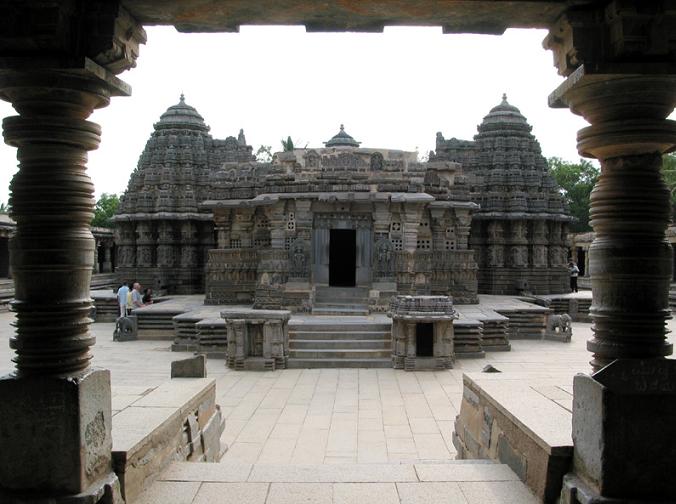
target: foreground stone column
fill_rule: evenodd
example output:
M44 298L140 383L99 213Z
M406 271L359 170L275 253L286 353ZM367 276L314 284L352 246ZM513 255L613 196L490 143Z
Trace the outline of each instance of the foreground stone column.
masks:
M676 76L661 75L587 74L581 65L551 97L554 104L567 104L573 112L583 115L592 125L578 132L578 149L581 155L598 158L601 163L601 174L591 196L591 223L596 234L589 252L589 270L592 280L593 302L591 309L594 336L586 345L593 354L592 367L596 372L591 376L580 374L575 377L572 428L574 446L573 471L564 478L561 500L563 504L638 502L671 502L676 494L676 482L671 469L676 451L676 439L668 433L676 418L676 361L662 359L672 353L672 346L666 339L665 320L670 317L668 299L673 253L665 237L670 211L669 193L660 174L662 154L676 148L676 122L667 120L676 103Z
M676 105L676 78L667 76L607 75L587 75L581 66L552 96L555 102L569 105L572 111L585 117L592 125L578 132L578 150L582 156L598 158L601 163L601 175L592 193L590 215L595 237L589 251L592 282L593 303L590 311L594 322L594 336L586 345L593 353L592 368L598 370L618 358L646 358L663 357L672 353L672 345L666 341L665 320L670 317L668 298L672 264L672 250L665 236L670 214L669 192L661 177L662 154L676 146L676 123L665 119Z
M15 351L16 373L0 378L0 502L32 502L75 503L120 502L118 481L111 468L111 412L109 371L90 369L91 351L94 340L88 329L91 304L89 289L95 254L95 242L90 229L94 206L92 182L86 173L87 152L98 147L101 131L99 126L86 120L95 108L106 106L112 94L128 93L127 86L95 63L86 59L82 68L69 70L0 71L0 98L10 101L19 114L3 120L3 132L6 143L18 148L19 169L10 186L12 214L17 223L16 232L11 242L11 263L15 281L16 331L9 344Z

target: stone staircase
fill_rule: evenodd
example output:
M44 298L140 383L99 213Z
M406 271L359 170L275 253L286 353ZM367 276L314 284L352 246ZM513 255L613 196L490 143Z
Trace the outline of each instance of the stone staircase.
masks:
M483 460L465 460L442 463L409 462L395 463L343 463L335 464L243 463L223 460L219 463L174 462L140 498L140 502L168 502L168 496L184 496L170 502L227 502L221 498L225 492L232 492L232 502L247 502L261 504L288 502L388 504L435 503L500 504L536 504L540 501L507 465Z
M369 311L368 306L368 289L361 287L320 287L318 286L315 291L315 299L312 311L313 315L368 315Z
M335 316L323 321L300 323L291 323L289 327L289 359L288 364L290 368L391 368L391 324L365 321L354 322L350 317Z

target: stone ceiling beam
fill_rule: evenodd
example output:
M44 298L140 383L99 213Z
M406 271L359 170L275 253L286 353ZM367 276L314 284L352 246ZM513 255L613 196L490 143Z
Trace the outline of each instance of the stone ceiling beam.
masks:
M124 0L123 4L130 13L144 25L174 25L180 32L208 32L237 31L241 25L303 25L309 31L366 32L381 32L385 26L441 26L446 33L476 33L501 34L508 28L545 28L553 22L567 9L575 6L600 2L592 0L518 0L514 1L478 0L451 1L425 0L408 1L400 0L370 0L319 2L308 0L266 0L253 2L248 0Z

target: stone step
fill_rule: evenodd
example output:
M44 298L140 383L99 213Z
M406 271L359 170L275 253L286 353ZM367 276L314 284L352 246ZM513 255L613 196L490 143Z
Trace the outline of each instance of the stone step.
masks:
M360 323L354 323L344 322L339 319L335 320L329 319L329 322L322 323L318 322L300 323L291 322L289 326L289 330L295 332L315 332L338 333L349 332L353 334L364 332L376 331L381 332L391 332L391 324L387 323L370 323L366 322Z
M350 349L391 349L391 339L342 339L338 340L322 339L300 339L290 338L289 343L290 350L312 350L339 349L343 348Z
M287 367L291 369L320 368L392 368L392 363L391 358L366 358L356 359L334 358L293 358L289 357Z
M331 330L301 330L289 329L289 339L295 341L316 340L391 340L391 333L389 329L384 331L342 331L330 329Z
M364 306L360 307L352 305L328 305L320 306L314 305L311 312L316 315L368 315L369 312L368 308Z
M310 359L358 359L391 358L391 350L387 349L371 349L331 348L329 349L289 349L289 358Z

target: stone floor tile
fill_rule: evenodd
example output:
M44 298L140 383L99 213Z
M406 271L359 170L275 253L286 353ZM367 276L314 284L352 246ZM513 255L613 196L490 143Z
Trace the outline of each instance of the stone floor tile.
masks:
M161 481L224 482L246 482L252 469L252 464L234 463L230 463L226 461L222 461L218 463L173 462L160 477Z
M395 483L337 483L333 485L333 500L334 504L399 504L399 499L396 488Z
M438 426L434 418L410 418L410 422L411 432L414 434L435 434L439 433Z
M445 442L441 434L437 433L435 434L414 434L413 437L419 458L423 460L449 460L453 459L452 454L447 450Z
M267 439L269 440L265 443L257 460L258 463L290 463L296 443L296 439Z
M360 415L358 422L358 431L383 431L383 426L382 419L378 418L362 418Z
M420 481L457 482L469 481L471 482L482 481L486 482L495 481L514 481L519 479L516 475L508 466L500 464L471 464L461 462L452 464L414 464Z
M429 483L398 483L396 484L401 504L468 504L464 496L458 483L447 483L431 482Z
M303 425L299 424L281 424L277 423L269 435L269 439L294 439L294 440L298 438L302 429Z
M414 442L412 438L386 438L388 453L397 453L416 454L417 450Z
M308 405L296 404L287 404L285 408L282 411L279 417L278 422L279 423L303 424L307 413Z
M333 485L329 483L272 483L270 487L268 498L265 504L300 504L304 503L311 504L332 504L333 500Z
M317 465L313 464L303 465L288 464L284 465L277 465L255 464L248 481L257 482L296 482L300 483L353 482L413 482L418 481L413 465L407 464L353 464Z
M204 483L199 490L192 504L265 504L268 493L269 487L268 483Z
M134 500L135 504L182 504L191 503L202 483L200 481L194 482L188 482L156 481L144 492Z
M535 497L521 481L510 481L508 482L463 482L459 483L460 488L469 504L539 504L540 500Z
M405 407L401 406L383 406L383 425L409 425L409 421Z
M237 462L242 463L251 464L256 462L263 447L263 443L251 443L236 441L230 445L221 460L225 462L229 462L233 463Z
M412 432L410 427L407 423L406 425L384 425L384 431L387 438L412 438Z
M322 415L311 414L307 413L309 414L306 416L303 424L304 428L315 429L329 429L331 423L332 415L330 414L320 414Z

